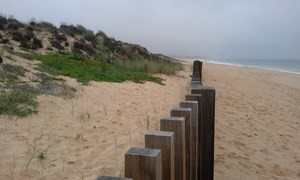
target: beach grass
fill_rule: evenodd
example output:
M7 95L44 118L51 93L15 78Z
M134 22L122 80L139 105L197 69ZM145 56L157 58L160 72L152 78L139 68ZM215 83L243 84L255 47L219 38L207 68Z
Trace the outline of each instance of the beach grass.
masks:
M24 117L37 112L38 102L36 101L36 97L38 93L35 88L27 84L22 84L10 83L8 84L7 84L9 90L2 90L0 93L0 114L14 115L22 117Z

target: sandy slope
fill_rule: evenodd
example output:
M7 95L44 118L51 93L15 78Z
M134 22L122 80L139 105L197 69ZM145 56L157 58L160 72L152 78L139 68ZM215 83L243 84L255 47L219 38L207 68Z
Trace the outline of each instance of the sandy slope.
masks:
M169 114L170 109L177 106L187 92L190 72L190 67L178 76L173 77L162 76L166 81L165 87L154 83L137 84L128 82L122 84L93 82L88 86L79 86L72 78L67 81L80 90L74 99L66 100L51 96L39 96L40 105L38 114L24 119L18 119L14 117L0 116L0 179L8 179L12 173L16 179L79 179L83 176L87 179L94 179L96 175L123 175L124 169L124 153L131 147L144 145L143 133L148 129L159 129L159 117ZM215 179L295 179L300 178L300 140L299 126L300 114L300 76L290 74L220 65L204 64L204 84L215 86L217 90L216 113L215 168ZM36 158L42 151L47 158L41 161Z
M189 73L185 72L181 72L176 76L159 76L166 80L164 86L150 82L143 84L138 84L131 82L119 83L93 82L88 86L79 86L73 79L67 78L67 81L78 89L77 96L70 100L65 100L61 98L50 96L39 96L38 101L40 102L39 113L30 117L22 119L18 119L14 117L0 116L0 179L9 179L12 173L16 179L79 179L83 177L94 180L97 175L113 175L118 176L124 174L124 154L131 147L140 147L144 146L144 134L147 129L159 130L159 118L162 116L168 116L171 108L176 107L188 90L189 86ZM41 161L37 157L41 152L46 155L46 159Z

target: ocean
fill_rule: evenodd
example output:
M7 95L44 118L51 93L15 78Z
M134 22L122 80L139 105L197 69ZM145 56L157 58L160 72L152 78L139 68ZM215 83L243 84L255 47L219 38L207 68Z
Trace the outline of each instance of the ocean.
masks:
M206 62L231 65L245 67L251 67L263 69L279 71L284 72L292 73L296 74L300 74L300 59L298 60L206 60Z

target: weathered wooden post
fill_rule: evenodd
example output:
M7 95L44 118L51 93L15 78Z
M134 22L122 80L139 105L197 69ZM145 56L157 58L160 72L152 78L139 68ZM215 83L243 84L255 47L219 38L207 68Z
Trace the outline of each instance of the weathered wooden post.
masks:
M202 62L197 60L193 62L193 68L192 81L199 81L202 85Z
M185 119L185 137L186 159L185 163L186 171L186 179L189 180L190 178L191 168L190 170L191 162L191 125L191 108L173 108L171 111L171 116L174 117L184 117Z
M98 176L96 180L131 180L133 179L125 178L117 177L103 176L99 176L99 178Z
M190 148L191 146L190 164L191 174L191 178L189 179L196 180L197 178L197 173L198 155L198 102L196 101L181 101L180 104L180 108L191 108L191 134L190 132L191 137Z
M127 178L131 178L135 180L162 180L161 169L161 150L155 149L133 148L131 148L126 152L125 157L125 177Z
M162 169L162 179L165 180L174 180L174 162L175 158L174 153L174 132L164 131L147 131L145 134L145 148L161 149Z
M201 144L202 140L201 141L202 135L201 136L202 128L202 124L201 126L202 118L202 95L196 94L189 94L185 96L185 100L188 101L197 101L198 103L198 126L197 143L198 147L197 154L197 178L200 179L201 170L201 166L202 148Z
M181 117L164 117L160 119L160 130L163 131L169 131L174 132L174 147L175 163L174 161L175 167L175 180L186 180L185 163L186 159L185 146L185 118Z
M199 60L198 67L198 68L200 80L202 83L202 64L204 64L200 61Z
M191 92L193 94L198 94L202 95L202 109L201 130L201 155L202 153L201 160L201 170L200 179L207 180L211 180L213 179L214 169L214 142L215 120L215 88L211 87L202 86L198 86L196 87L192 87Z

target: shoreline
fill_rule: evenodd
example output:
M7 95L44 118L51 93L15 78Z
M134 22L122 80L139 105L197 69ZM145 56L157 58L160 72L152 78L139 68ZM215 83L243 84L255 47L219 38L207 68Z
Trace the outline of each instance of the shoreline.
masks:
M278 72L291 74L300 75L300 71L298 72L285 70L272 68L263 67L252 65L254 66L250 65L243 65L231 63L221 62L212 60L204 59L178 59L181 61L189 62L193 62L195 60L199 60L203 62L204 63L216 64L223 65L238 67L245 68L252 68L262 70L270 71L274 71ZM300 63L300 60L299 61Z

